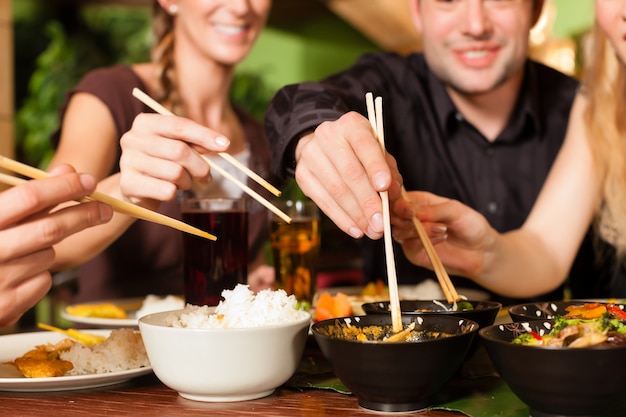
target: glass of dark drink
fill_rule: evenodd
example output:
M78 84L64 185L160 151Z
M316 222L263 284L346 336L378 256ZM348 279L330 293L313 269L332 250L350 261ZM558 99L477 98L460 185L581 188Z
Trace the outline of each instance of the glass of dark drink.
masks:
M184 294L186 303L197 305L217 305L221 299L221 292L226 289L233 289L237 284L246 282L247 274L248 218L245 199L213 198L183 198L181 202L182 221L215 235L218 240L212 241L189 234L183 234Z

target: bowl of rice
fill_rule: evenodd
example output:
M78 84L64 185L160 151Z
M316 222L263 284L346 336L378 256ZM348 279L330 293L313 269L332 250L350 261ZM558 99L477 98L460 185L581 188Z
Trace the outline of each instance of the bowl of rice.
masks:
M139 326L147 353L154 372L165 385L177 391L181 397L192 400L210 402L228 402L250 400L270 395L291 377L299 364L305 345L311 321L311 314L296 308L297 301L294 296L289 296L282 290L264 290L255 294L245 285L239 285L232 290L226 290L222 292L223 301L216 307L187 305L184 309L147 315L139 318Z

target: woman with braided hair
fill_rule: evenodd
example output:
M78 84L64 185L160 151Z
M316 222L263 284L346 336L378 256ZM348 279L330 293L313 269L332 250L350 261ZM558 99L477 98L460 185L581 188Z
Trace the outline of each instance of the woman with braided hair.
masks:
M176 196L181 189L204 196L242 196L241 191L216 173L211 173L207 164L198 158L191 166L181 170L167 164L167 158L186 160L175 137L159 135L159 129L173 122L178 132L185 132L185 138L200 138L196 149L211 156L211 152L226 151L270 182L270 150L261 124L230 102L229 93L236 65L247 56L265 25L272 0L154 0L153 27L155 37L151 62L97 69L89 73L68 93L66 102L61 111L61 126L52 139L57 149L51 168L65 162L107 184L116 183L103 191L120 195L119 180L111 181L110 177L119 177L121 151L120 140L132 126L133 130L125 140L155 159L146 166L130 152L124 152L124 160L133 165L138 175L129 182L139 189L149 189L152 195L133 197L134 202L175 218L181 218ZM56 271L77 267L80 287L75 302L109 298L143 296L147 294L182 294L182 238L180 232L161 226L131 219L116 213L109 224L73 236L57 246ZM250 201L249 264L248 282L254 290L269 286L273 280L273 269L263 263L263 246L268 236L265 208ZM139 88L181 117L165 117L157 115L131 95L133 88ZM170 181L165 185L146 181L145 171L154 176L162 176ZM248 180L249 186L266 197L268 193ZM245 182L238 172L231 172Z

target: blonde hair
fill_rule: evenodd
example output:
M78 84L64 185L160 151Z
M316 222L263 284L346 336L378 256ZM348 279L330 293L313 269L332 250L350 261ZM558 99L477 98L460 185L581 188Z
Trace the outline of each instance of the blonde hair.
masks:
M154 38L154 44L151 51L151 56L152 62L156 64L158 84L158 89L154 92L156 100L175 114L180 115L184 114L180 97L177 86L177 76L174 58L174 18L161 6L157 0L154 0L153 7L153 21L152 25Z
M589 144L602 182L602 201L595 223L601 237L614 246L619 260L626 260L626 116L626 65L620 61L611 45L601 29L596 25L592 32L586 58L586 65L583 83L589 104L584 116Z

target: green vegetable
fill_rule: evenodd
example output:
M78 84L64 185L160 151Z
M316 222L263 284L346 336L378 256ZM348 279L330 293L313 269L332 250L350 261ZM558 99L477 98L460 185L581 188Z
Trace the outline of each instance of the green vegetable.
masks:
M311 308L311 303L305 300L298 300L296 304L296 310L298 310L309 311Z
M528 333L523 333L516 337L512 340L512 343L516 344L527 345L540 345L539 341L535 335L533 331Z
M472 304L468 301L467 301L462 300L457 302L457 311L465 311L472 310L474 309Z

